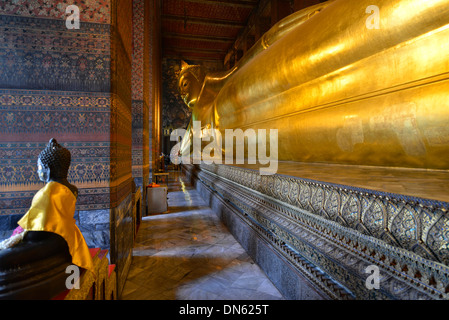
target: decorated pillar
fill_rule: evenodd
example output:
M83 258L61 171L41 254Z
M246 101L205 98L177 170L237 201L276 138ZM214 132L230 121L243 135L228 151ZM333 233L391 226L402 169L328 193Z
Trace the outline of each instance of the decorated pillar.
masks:
M162 142L161 137L161 123L162 103L161 99L162 95L162 70L161 35L161 26L160 22L161 8L161 4L160 0L152 0L151 22L152 28L151 32L152 60L152 105L151 109L152 119L152 128L151 151L152 156L151 163L151 171L156 173L160 166L160 157L162 148L161 146Z

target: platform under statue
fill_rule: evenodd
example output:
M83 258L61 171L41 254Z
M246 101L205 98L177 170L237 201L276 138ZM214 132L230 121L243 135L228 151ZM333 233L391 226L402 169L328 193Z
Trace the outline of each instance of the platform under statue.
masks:
M93 271L93 264L89 249L74 219L75 207L78 194L77 188L68 182L67 177L71 161L71 155L69 151L58 143L55 139L51 139L46 147L40 154L38 160L38 174L41 181L45 182L45 186L36 193L28 211L18 222L18 226L14 231L12 236L0 243L0 299L49 299L66 289L65 282L68 275L65 271L68 265L75 265L83 269Z

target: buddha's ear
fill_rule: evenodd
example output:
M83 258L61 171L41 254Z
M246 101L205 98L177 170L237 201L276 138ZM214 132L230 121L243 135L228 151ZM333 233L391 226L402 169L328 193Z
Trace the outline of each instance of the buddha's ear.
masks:
M190 65L183 60L181 60L181 69L183 69L189 66Z

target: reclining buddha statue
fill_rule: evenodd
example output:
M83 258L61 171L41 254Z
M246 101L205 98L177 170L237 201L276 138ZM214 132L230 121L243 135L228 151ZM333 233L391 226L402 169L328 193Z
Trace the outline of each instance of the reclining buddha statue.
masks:
M55 139L51 139L44 150L40 153L37 164L38 168L37 172L41 181L45 182L45 186L36 193L28 211L18 222L18 227L14 231L12 236L0 243L0 299L49 299L66 289L66 268L71 264L87 270L93 270L92 258L84 238L75 223L74 214L78 192L77 188L68 182L67 176L71 160L71 155L69 151L58 143Z
M228 71L205 74L201 66L184 64L178 78L178 86L181 97L192 110L192 121L178 146L180 155L187 157L192 154L192 135L194 121L199 122L201 129L210 128L214 139L221 138L222 153L226 152L226 129L278 130L278 161L430 169L449 169L449 136L447 99L449 59L445 53L449 48L449 2L445 0L398 0L360 1L332 0L298 11L278 22Z

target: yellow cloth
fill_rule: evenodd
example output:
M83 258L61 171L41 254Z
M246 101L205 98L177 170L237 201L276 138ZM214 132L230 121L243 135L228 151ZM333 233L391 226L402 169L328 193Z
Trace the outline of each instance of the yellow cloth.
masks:
M46 231L55 233L61 236L66 240L72 259L72 263L82 268L94 271L93 264L89 249L81 232L75 223L74 215L75 211L76 198L70 190L65 186L56 182L50 182L37 192L33 198L31 206L27 213L19 220L18 224L24 229L30 231Z

